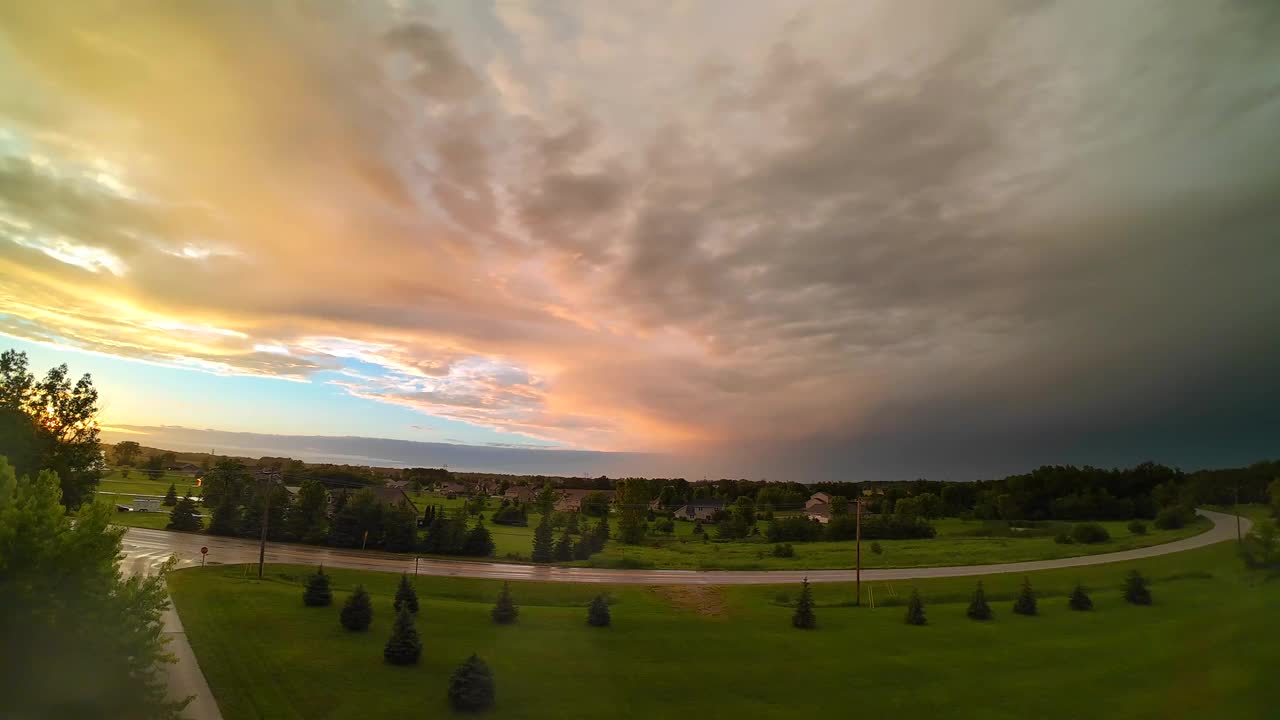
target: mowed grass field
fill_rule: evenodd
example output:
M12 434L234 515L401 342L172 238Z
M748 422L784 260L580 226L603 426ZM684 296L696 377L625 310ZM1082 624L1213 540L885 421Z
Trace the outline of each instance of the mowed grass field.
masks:
M170 485L174 485L180 497L189 490L194 497L199 495L200 489L195 486L195 479L189 475L169 472L159 479L150 478L145 472L133 469L129 478L124 478L119 470L114 470L101 479L94 501L113 506L117 504L132 505L134 496L164 496ZM168 524L170 507L162 507L160 512L142 512L114 513L113 522L119 525L162 529ZM201 505L199 512L206 512Z
M1030 574L1040 598L1040 617L1015 616L1009 608L1023 576L1001 575L982 577L997 617L992 623L971 622L963 614L976 577L863 585L865 598L873 589L880 608L854 607L851 584L814 585L819 630L802 632L789 626L797 586L663 587L512 583L521 614L518 626L495 627L488 616L499 582L448 578L415 578L422 605L417 625L425 645L421 665L405 668L384 665L381 652L392 622L393 574L332 570L336 601L332 608L303 608L301 580L313 567L270 566L267 580L249 579L235 566L181 570L169 576L170 588L202 668L227 719L284 718L438 717L451 715L445 699L449 673L473 651L493 666L498 688L494 718L832 717L845 715L911 718L1271 718L1280 704L1280 685L1272 680L1280 661L1280 584L1246 572L1229 544L1135 562ZM348 633L338 623L338 609L357 582L372 592L376 616L369 633ZM1124 573L1136 567L1152 579L1153 607L1124 604L1120 592ZM611 596L614 626L602 629L585 625L585 605L597 591ZM904 625L902 604L913 583L925 597L928 626ZM1091 589L1096 610L1087 614L1067 610L1065 597L1077 579Z

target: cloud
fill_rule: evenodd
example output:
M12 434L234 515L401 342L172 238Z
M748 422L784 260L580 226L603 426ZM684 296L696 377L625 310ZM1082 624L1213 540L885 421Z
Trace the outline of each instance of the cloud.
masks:
M1196 413L1249 383L1255 397L1270 397L1278 384L1256 368L1280 338L1275 250L1280 173L1267 159L1280 123L1275 74L1277 11L1264 3L1209 2L1162 6L986 0L967 3L684 4L676 9L610 4L406 8L278 5L18 6L5 10L0 33L0 333L207 372L315 380L368 400L580 448L680 451L708 467L806 467L804 477L966 466L976 473L1007 460L1111 462L1129 452L1175 455L1194 433ZM1214 409L1215 424L1251 428L1275 418L1245 402L1237 414Z

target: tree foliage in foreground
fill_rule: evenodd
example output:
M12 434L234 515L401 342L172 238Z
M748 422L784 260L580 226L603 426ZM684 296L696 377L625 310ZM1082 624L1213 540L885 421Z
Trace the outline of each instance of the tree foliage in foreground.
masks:
M340 614L340 622L348 631L366 631L371 623L373 611L370 596L361 584L359 585L345 603Z
M450 704L454 710L465 712L475 712L491 708L495 701L495 684L492 672L486 663L474 654L455 670L451 677L448 693Z
M407 606L398 609L392 632L384 648L384 661L396 665L409 665L417 663L421 655L422 645L419 635L414 624L414 617Z
M1124 597L1127 602L1138 605L1152 605L1152 597L1145 578L1136 569L1127 574L1124 590Z
M917 589L913 588L909 598L905 615L905 623L913 625L923 625L927 624L927 619L925 614L923 601Z
M974 620L984 621L992 619L993 613L985 597L985 593L982 582L979 581L970 604L967 610L967 617Z
M61 483L52 471L18 478L6 459L0 456L0 632L6 669L0 672L0 715L17 718L141 718L159 720L179 717L186 702L167 701L163 664L173 660L165 651L160 618L168 603L162 576L122 578L118 561L125 529L110 527L111 511L106 505L86 503L75 517L68 516L60 501Z
M332 597L329 576L324 573L322 566L317 572L308 578L303 598L304 605L311 607L320 607L332 605Z
M1024 581L1014 603L1013 608L1013 613L1029 616L1033 616L1038 614L1038 609L1036 597L1031 585L1029 577L1024 577Z
M491 612L491 616L494 622L498 624L511 624L517 621L519 611L511 596L510 591L509 583L504 582L502 590Z
M792 620L793 627L800 629L816 629L816 617L813 608L813 598L810 586L806 577L802 582L802 588Z
M419 610L419 603L415 588L413 586L407 574L402 574L395 596L393 607L398 614L403 608L415 616Z
M1074 588L1070 596L1068 605L1072 610L1081 611L1089 611L1093 609L1093 602L1081 584L1077 583Z

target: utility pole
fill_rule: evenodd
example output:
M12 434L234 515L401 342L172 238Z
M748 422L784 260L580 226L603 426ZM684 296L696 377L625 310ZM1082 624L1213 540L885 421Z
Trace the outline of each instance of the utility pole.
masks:
M861 597L860 588L861 554L860 544L861 538L860 522L861 518L862 500L859 498L855 500L856 510L855 512L856 516L855 535L856 541L856 566L855 585L856 595L855 606L860 606Z
M269 511L271 491L270 481L269 477L265 482L267 483L264 490L264 507L261 522L260 551L258 569L258 578L262 580L265 555L265 547L268 533Z
M1238 480L1235 487L1235 492L1233 508L1233 512L1235 515L1237 530L1237 535L1238 545L1242 545L1242 540L1241 519L1238 508L1239 500L1239 492L1240 484Z

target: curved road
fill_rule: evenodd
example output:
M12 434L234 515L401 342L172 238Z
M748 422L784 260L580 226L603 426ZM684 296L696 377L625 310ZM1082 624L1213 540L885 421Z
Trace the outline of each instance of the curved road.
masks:
M511 580L616 584L670 585L709 585L795 583L806 577L812 582L852 582L854 570L710 571L678 570L620 570L585 568L564 568L518 564L460 561L423 558L416 562L416 573L426 575ZM1212 521L1215 527L1199 535L1164 544L1111 553L1050 560L981 565L862 570L862 578L869 581L962 576L1023 572L1109 563L1176 553L1236 538L1235 515L1203 510L1198 512ZM177 555L179 568L200 564L200 546L208 546L207 562L224 564L257 563L258 543L244 539L189 534L130 527L124 539L125 571L146 573L172 555ZM415 571L415 559L391 554L340 550L314 546L268 543L266 557L268 563L323 564L332 567L401 573ZM1252 524L1246 517L1241 519L1242 532L1248 532Z

